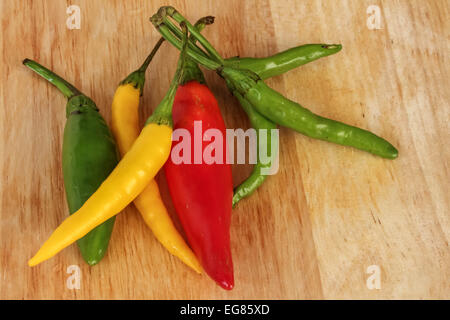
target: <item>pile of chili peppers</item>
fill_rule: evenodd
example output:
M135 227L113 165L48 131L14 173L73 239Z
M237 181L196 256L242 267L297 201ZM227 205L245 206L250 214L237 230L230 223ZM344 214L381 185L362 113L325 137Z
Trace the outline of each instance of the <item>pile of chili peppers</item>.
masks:
M263 80L286 72L299 66L341 51L341 45L313 44L299 46L269 57L262 58L236 57L224 59L201 33L202 28L214 21L213 17L203 17L194 26L172 7L161 7L150 20L162 36L140 68L128 75L120 84L115 93L112 104L112 125L110 131L94 102L68 82L48 69L29 59L24 60L24 64L57 87L68 100L66 108L67 120L64 131L62 165L67 200L70 214L29 261L29 266L34 266L52 257L64 248L77 241L84 260L91 265L98 263L105 254L113 228L115 216L133 202L154 235L165 248L198 273L205 272L225 290L234 288L233 264L230 243L230 224L232 208L241 200L254 192L267 179L261 170L272 166L258 158L251 175L234 190L230 164L226 162L227 146L223 144L222 161L211 163L174 163L170 155L180 141L172 134L174 129L182 129L194 135L196 121L202 121L201 135L213 127L225 136L226 128L216 99L207 86L199 65L216 72L221 76L248 116L251 124L257 131L258 146L260 138L270 154L278 152L278 145L273 143L270 132L278 125L284 126L310 137L356 148L389 159L395 159L399 153L389 142L371 132L319 116L268 87ZM164 39L181 51L176 71L168 92L141 129L139 125L138 108L144 86L146 70ZM163 167L174 207L185 232L188 244L176 229L161 198L155 176ZM259 135L259 129L268 129L268 135ZM202 154L208 146L203 141L201 147ZM194 144L189 155L194 158Z

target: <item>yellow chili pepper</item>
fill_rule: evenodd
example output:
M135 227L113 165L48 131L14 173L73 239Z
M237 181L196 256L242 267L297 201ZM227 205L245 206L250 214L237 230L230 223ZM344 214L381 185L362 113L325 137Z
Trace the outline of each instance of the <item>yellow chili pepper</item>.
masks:
M178 63L176 74L167 93L152 115L148 119L144 128L130 149L115 168L98 189L84 204L80 209L67 218L63 222L43 245L33 258L28 261L29 266L34 266L52 257L60 251L82 237L95 227L117 214L136 198L150 183L169 157L171 148L173 127L172 116L172 108L175 94L182 75L186 55L187 39L187 28L183 25L184 32L183 47Z
M145 80L145 72L149 63L163 41L163 37L156 45L142 66L137 70L129 75L119 86L114 96L112 106L112 130L117 142L121 156L125 155L139 135L139 117L138 112L139 102ZM155 180L151 180L145 190L133 201L148 226L153 232L158 241L171 253L179 258L186 264L200 274L202 269L196 257L177 230L173 223L161 198L158 186Z

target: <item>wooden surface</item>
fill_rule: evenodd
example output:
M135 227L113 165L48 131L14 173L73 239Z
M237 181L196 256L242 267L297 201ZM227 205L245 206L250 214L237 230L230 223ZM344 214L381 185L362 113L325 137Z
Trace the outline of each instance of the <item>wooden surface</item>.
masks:
M163 249L145 225L135 208L131 206L118 216L107 257L95 268L85 265L76 246L72 245L50 260L34 268L27 267L26 262L67 215L61 168L62 131L65 123L65 98L56 90L20 64L24 58L32 58L53 69L94 99L106 119L110 121L110 105L117 83L141 63L159 36L147 19L166 1L75 1L81 10L81 30L69 30L66 26L68 1L22 1L0 0L0 272L0 298L19 299L131 299L256 299L411 298L415 299L450 298L449 133L449 1L372 0L332 1L175 1L171 3L193 20L205 15L216 15L216 23L204 33L224 56L263 56L304 43L342 43L344 48L340 53L267 81L270 86L319 114L368 129L386 138L399 148L400 156L393 162L348 148L310 139L287 129L280 129L280 170L250 199L242 202L233 213L231 235L236 285L231 292L223 291L207 277L197 275ZM163 96L175 69L177 51L166 43L149 67L141 114L144 120ZM227 127L246 129L250 123L216 74L207 73L207 79L221 106ZM366 24L369 4L381 7L381 30L369 30ZM70 264L81 267L81 288L73 291L65 287ZM366 269L372 265L380 266L381 288L370 290L366 283L370 275ZM235 165L232 170L235 184L241 181L252 167ZM173 212L163 175L158 179L168 208Z

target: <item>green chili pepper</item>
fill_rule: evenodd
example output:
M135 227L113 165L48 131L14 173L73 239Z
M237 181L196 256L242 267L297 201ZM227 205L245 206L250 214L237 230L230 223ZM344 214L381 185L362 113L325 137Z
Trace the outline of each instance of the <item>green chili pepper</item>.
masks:
M172 18L179 23L184 20L190 32L204 48L207 52L201 55L189 49L188 54L200 64L209 69L217 71L225 80L232 90L237 90L257 111L270 120L281 125L295 130L310 137L360 149L392 160L398 156L398 151L387 141L368 131L325 118L314 114L300 105L286 98L266 85L256 73L246 69L238 69L225 66L225 61L208 41L180 14L172 7L163 7L151 18L152 22L166 39L180 49L180 42L173 32L177 27L168 17Z
M278 151L278 146L272 146L272 138L271 140L272 129L276 129L276 124L266 118L257 112L253 107L236 89L233 94L237 99L248 116L251 124L254 129L256 129L257 141L257 161L249 177L243 182L235 188L233 198L233 207L235 207L238 202L244 198L249 196L265 181L268 175L263 173L261 169L265 168L268 170L272 165L272 162L263 163L260 158L259 151L259 145L261 137L261 130L267 130L266 140L267 154L269 156Z
M235 68L251 70L259 75L261 79L265 79L279 75L305 64L336 53L342 49L342 45L338 44L307 44L288 49L268 57L259 58L249 57L234 57L223 60L217 60L216 54L216 60L222 62L224 66ZM182 32L169 21L166 27L159 30L170 43L181 49ZM203 52L196 44L196 40L192 36L188 48L204 59L208 59L208 55ZM162 23L160 16L154 15L152 22L157 25ZM214 17L207 17L213 21ZM197 28L198 32L202 31Z
M258 74L261 79L266 79L283 74L284 73L300 66L324 57L337 53L342 49L342 45L338 44L306 44L283 51L271 56L262 58L242 57L236 57L225 59L225 66L241 69L248 69Z
M299 104L286 98L276 91L267 86L257 75L248 71L229 68L223 68L220 74L229 81L233 87L243 95L256 109L259 112L276 123L292 129L309 137L331 142L342 145L349 146L389 159L395 159L398 155L398 151L386 140L368 131L336 121L319 116L313 113Z
M76 212L108 176L118 162L119 157L114 139L107 125L94 102L62 78L34 61L27 59L23 63L28 67L57 87L68 100L66 107L66 115L67 119L64 131L62 158L62 165L67 202L70 214ZM115 220L114 216L94 229L77 241L80 250L84 260L90 265L95 265L102 259L106 252Z
M307 44L278 53L270 57L262 58L241 58L237 57L224 60L228 64L243 69L248 69L255 72L263 79L279 75L290 70L318 59L339 52L343 46L339 45L312 44ZM270 155L271 149L271 129L276 129L276 124L260 114L240 93L230 88L233 94L238 100L244 110L247 114L253 127L257 130L257 143L259 147L261 137L259 129L266 129L268 133L266 136L266 144ZM233 204L234 208L240 200L251 195L266 179L268 175L262 174L261 168L271 168L272 162L262 164L259 157L259 148L257 161L249 177L234 189Z

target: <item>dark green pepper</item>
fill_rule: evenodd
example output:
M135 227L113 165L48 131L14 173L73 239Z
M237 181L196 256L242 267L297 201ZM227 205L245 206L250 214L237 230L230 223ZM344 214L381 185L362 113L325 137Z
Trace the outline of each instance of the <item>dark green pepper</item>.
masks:
M107 125L94 102L62 78L34 61L26 59L23 63L28 67L57 87L68 100L66 107L66 115L67 119L64 131L62 158L62 165L67 202L70 214L75 213L97 189L118 163L119 156L114 139ZM115 216L94 229L77 241L78 246L85 261L90 265L96 264L105 256L115 220Z

